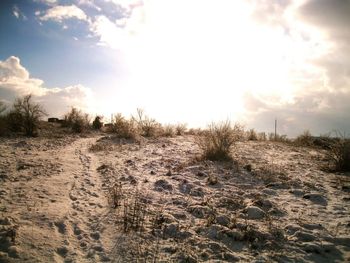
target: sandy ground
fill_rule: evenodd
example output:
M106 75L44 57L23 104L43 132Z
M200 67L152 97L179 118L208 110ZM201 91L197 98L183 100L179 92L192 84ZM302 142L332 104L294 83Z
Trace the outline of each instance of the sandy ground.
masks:
M233 154L236 161L232 163L221 163L198 160L199 150L192 136L181 136L174 138L161 138L133 143L106 136L98 135L85 138L70 137L54 139L32 138L0 139L0 262L237 262L350 262L350 174L335 174L323 171L322 167L326 164L325 151L269 142L239 142Z

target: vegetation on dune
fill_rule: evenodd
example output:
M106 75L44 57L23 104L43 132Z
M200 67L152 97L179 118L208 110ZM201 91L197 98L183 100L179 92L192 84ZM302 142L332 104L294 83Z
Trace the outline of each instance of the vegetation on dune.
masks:
M96 116L92 124L92 126L95 130L99 130L103 127L103 123L102 121L103 117L101 116Z
M350 171L350 139L346 138L344 137L346 136L343 136L339 137L335 140L334 141L328 153L328 157L335 171Z
M129 120L123 117L122 114L118 113L114 118L112 124L109 128L108 131L114 133L119 138L132 139L136 139L139 133L138 128L135 121L132 119Z
M90 124L89 115L76 108L73 107L70 112L69 112L64 116L64 120L62 124L63 127L68 127L72 129L72 131L77 132L75 133L80 133L84 131L89 128Z
M33 102L32 95L30 94L23 97L16 99L13 104L9 111L5 114L6 108L3 102L0 105L0 134L3 135L7 134L11 132L23 132L27 136L36 136L37 134L39 123L41 118L47 114L41 105Z
M161 130L161 125L154 119L146 115L143 109L138 108L137 111L137 115L132 117L132 120L136 122L138 127L140 131L140 135L144 136L145 137L154 137L158 136Z
M224 121L226 122L213 123L209 125L207 130L204 131L202 135L198 136L197 143L203 152L203 158L214 161L219 160L229 160L232 158L230 154L233 148L235 143L242 138L243 134L243 128L239 124L231 125L230 121Z

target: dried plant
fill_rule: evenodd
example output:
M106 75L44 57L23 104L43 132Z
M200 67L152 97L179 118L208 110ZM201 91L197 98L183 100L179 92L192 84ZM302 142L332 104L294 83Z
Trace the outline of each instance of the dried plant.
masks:
M204 158L215 161L216 160L231 160L232 158L230 154L233 147L236 142L242 138L243 134L243 128L239 124L235 124L232 128L230 121L223 122L217 123L212 123L208 128L201 136L198 136L196 141L200 148L202 149Z
M344 137L346 136L342 135L341 135L333 142L327 155L328 159L333 167L335 171L350 171L350 139Z

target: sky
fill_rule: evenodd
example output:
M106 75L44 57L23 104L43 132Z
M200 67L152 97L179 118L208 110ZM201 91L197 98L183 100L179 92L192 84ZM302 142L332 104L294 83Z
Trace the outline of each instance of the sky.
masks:
M185 122L190 127L204 127L211 122L229 119L259 131L272 132L277 118L278 133L294 136L307 130L316 135L325 134L336 130L350 135L350 0L135 0L1 0L0 8L0 99L9 105L17 97L31 93L37 102L43 104L50 116L60 117L74 106L93 115L102 114L108 120L111 114L120 112L127 116L136 113L136 108L143 108L147 114L163 123Z

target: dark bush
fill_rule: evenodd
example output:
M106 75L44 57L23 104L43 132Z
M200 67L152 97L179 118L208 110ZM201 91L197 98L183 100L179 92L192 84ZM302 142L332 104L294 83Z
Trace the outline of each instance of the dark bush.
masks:
M93 129L98 130L100 130L102 128L103 124L102 119L104 117L98 116L96 116L92 124Z
M81 111L73 107L70 112L65 115L64 117L64 121L62 124L63 127L70 127L74 132L79 133L83 132L84 131L88 128L89 128L89 115L87 114L85 114Z
M42 107L42 106L36 103L32 102L32 95L30 94L21 98L17 98L13 104L13 108L6 116L8 128L12 131L16 132L20 131L24 131L27 136L32 136L37 135L37 129L41 118L47 114Z

